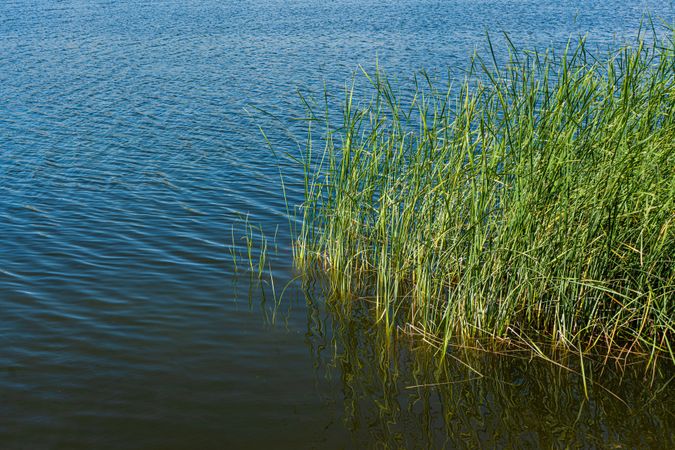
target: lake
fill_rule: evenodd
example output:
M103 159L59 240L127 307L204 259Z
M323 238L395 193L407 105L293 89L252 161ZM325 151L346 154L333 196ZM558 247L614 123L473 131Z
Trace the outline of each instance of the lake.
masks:
M646 13L673 23L675 12L672 0L635 1L423 0L311 2L307 0L177 1L5 0L0 6L0 427L0 448L366 448L377 447L480 448L675 448L675 393L668 381L675 373L667 368L650 387L651 374L608 365L586 401L580 377L545 362L466 351L439 367L436 353L405 339L386 345L362 313L342 321L320 295L308 294L294 277L291 234L278 170L282 164L291 206L302 202L301 168L286 159L278 160L265 143L262 128L279 155L301 146L305 125L299 92L320 98L324 88L338 97L360 67L371 71L377 64L403 85L423 68L439 80L464 67L473 51L486 51L489 31L499 58L507 53L502 31L520 48L563 49L569 38L587 35L589 45L602 51L635 37ZM268 243L261 279L249 268L247 236L252 242L252 258L257 265L262 234Z

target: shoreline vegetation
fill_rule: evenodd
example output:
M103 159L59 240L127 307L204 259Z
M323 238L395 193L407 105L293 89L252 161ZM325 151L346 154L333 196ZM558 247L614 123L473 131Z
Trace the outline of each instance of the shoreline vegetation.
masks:
M486 59L475 54L462 80L453 80L439 90L426 74L416 78L410 95L399 95L383 72L365 73L372 95L357 101L354 87L347 89L340 122L330 117L327 92L323 111L317 114L307 100L308 142L298 159L304 167L304 202L297 211L299 225L294 258L301 272L318 278L327 290L329 301L348 314L355 302L368 305L375 323L391 335L401 330L419 336L438 349L442 360L455 345L494 351L526 349L557 364L560 352L579 354L583 376L585 357L620 363L637 357L645 361L647 370L674 363L675 269L675 48L672 29L667 37L640 38L601 57L590 51L583 39L569 44L563 53L517 51L506 36L510 49L508 62L499 63L492 52Z

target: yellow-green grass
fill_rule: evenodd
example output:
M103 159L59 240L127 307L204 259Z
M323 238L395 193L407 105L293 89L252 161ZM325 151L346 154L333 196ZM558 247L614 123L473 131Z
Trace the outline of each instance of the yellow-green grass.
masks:
M300 210L302 221L295 258L301 269L323 272L332 300L347 305L358 300L371 302L375 321L390 330L403 325L422 333L442 347L456 341L498 345L518 341L545 355L543 348L644 355L650 366L660 360L675 361L672 347L675 288L675 52L672 36L624 46L601 58L589 51L583 40L556 56L554 52L512 52L507 64L474 56L465 77L450 83L441 92L423 75L413 84L411 97L404 102L381 71L366 75L373 95L356 101L353 88L347 92L340 124L310 113L310 124L321 120L326 128L321 151L312 135L302 156L305 173L305 200Z

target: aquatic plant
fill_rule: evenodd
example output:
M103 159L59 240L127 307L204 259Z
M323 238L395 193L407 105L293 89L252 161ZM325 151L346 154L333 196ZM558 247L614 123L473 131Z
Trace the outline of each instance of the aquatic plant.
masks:
M417 76L411 90L396 91L382 70L364 74L373 95L357 102L354 87L347 90L340 121L336 126L327 97L323 117L308 106L309 142L298 158L303 163L305 200L299 211L302 222L294 258L303 271L322 274L332 301L348 306L357 301L370 302L375 320L392 333L398 326L414 330L444 350L453 341L495 348L517 342L546 358L558 349L602 353L612 359L642 354L651 368L662 358L675 362L672 345L675 287L675 48L672 37L652 36L598 58L582 39L562 52L519 52L511 45L508 62L474 56L464 77L439 91L428 75ZM315 129L323 127L323 148L319 151Z
M540 448L599 447L672 448L673 398L671 392L672 372L663 367L658 370L653 384L644 384L643 368L637 365L615 367L585 357L587 376L580 376L580 360L570 352L556 360L566 369L538 358L532 359L526 348L495 351L453 346L444 362L440 364L437 352L423 342L406 338L388 339L384 327L373 327L367 302L356 302L347 315L343 302L322 302L320 290L306 292L308 324L305 336L310 347L317 384L327 384L339 399L334 402L344 407L341 417L355 447L364 442L376 442L375 448ZM584 401L586 390L592 401Z
M268 245L268 239L265 234L261 225L255 225L250 222L247 214L237 225L244 228L244 234L240 237L240 241L244 241L245 246L240 245L235 238L235 224L233 223L231 227L231 236L232 242L229 248L235 274L240 268L238 263L242 263L248 266L251 276L256 275L258 279L262 278L266 268Z

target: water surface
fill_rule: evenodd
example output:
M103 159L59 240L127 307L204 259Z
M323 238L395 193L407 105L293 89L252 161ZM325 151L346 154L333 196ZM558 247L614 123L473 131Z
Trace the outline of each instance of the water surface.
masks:
M378 446L523 447L580 446L673 447L673 392L668 386L655 397L638 374L621 380L616 369L606 383L624 394L625 405L597 387L589 401L584 401L578 378L542 364L482 355L465 356L491 376L476 379L459 363L437 370L433 355L409 342L382 352L359 320L336 324L320 297L308 302L295 284L286 291L279 309L273 299L293 276L289 234L275 160L257 128L261 125L281 151L295 148L285 129L297 130L302 110L296 90L319 94L324 84L336 93L360 66L371 70L376 62L403 83L421 68L443 79L449 67L462 67L473 50L485 48L485 34L506 31L519 47L562 48L569 37L585 35L598 49L635 36L645 11L673 22L673 1L398 0L391 2L340 0L329 2L253 0L235 2L183 0L148 1L8 0L0 4L0 425L1 448L333 448ZM262 282L235 265L231 254L245 250L245 220L274 240ZM298 169L287 165L291 204L300 202Z

